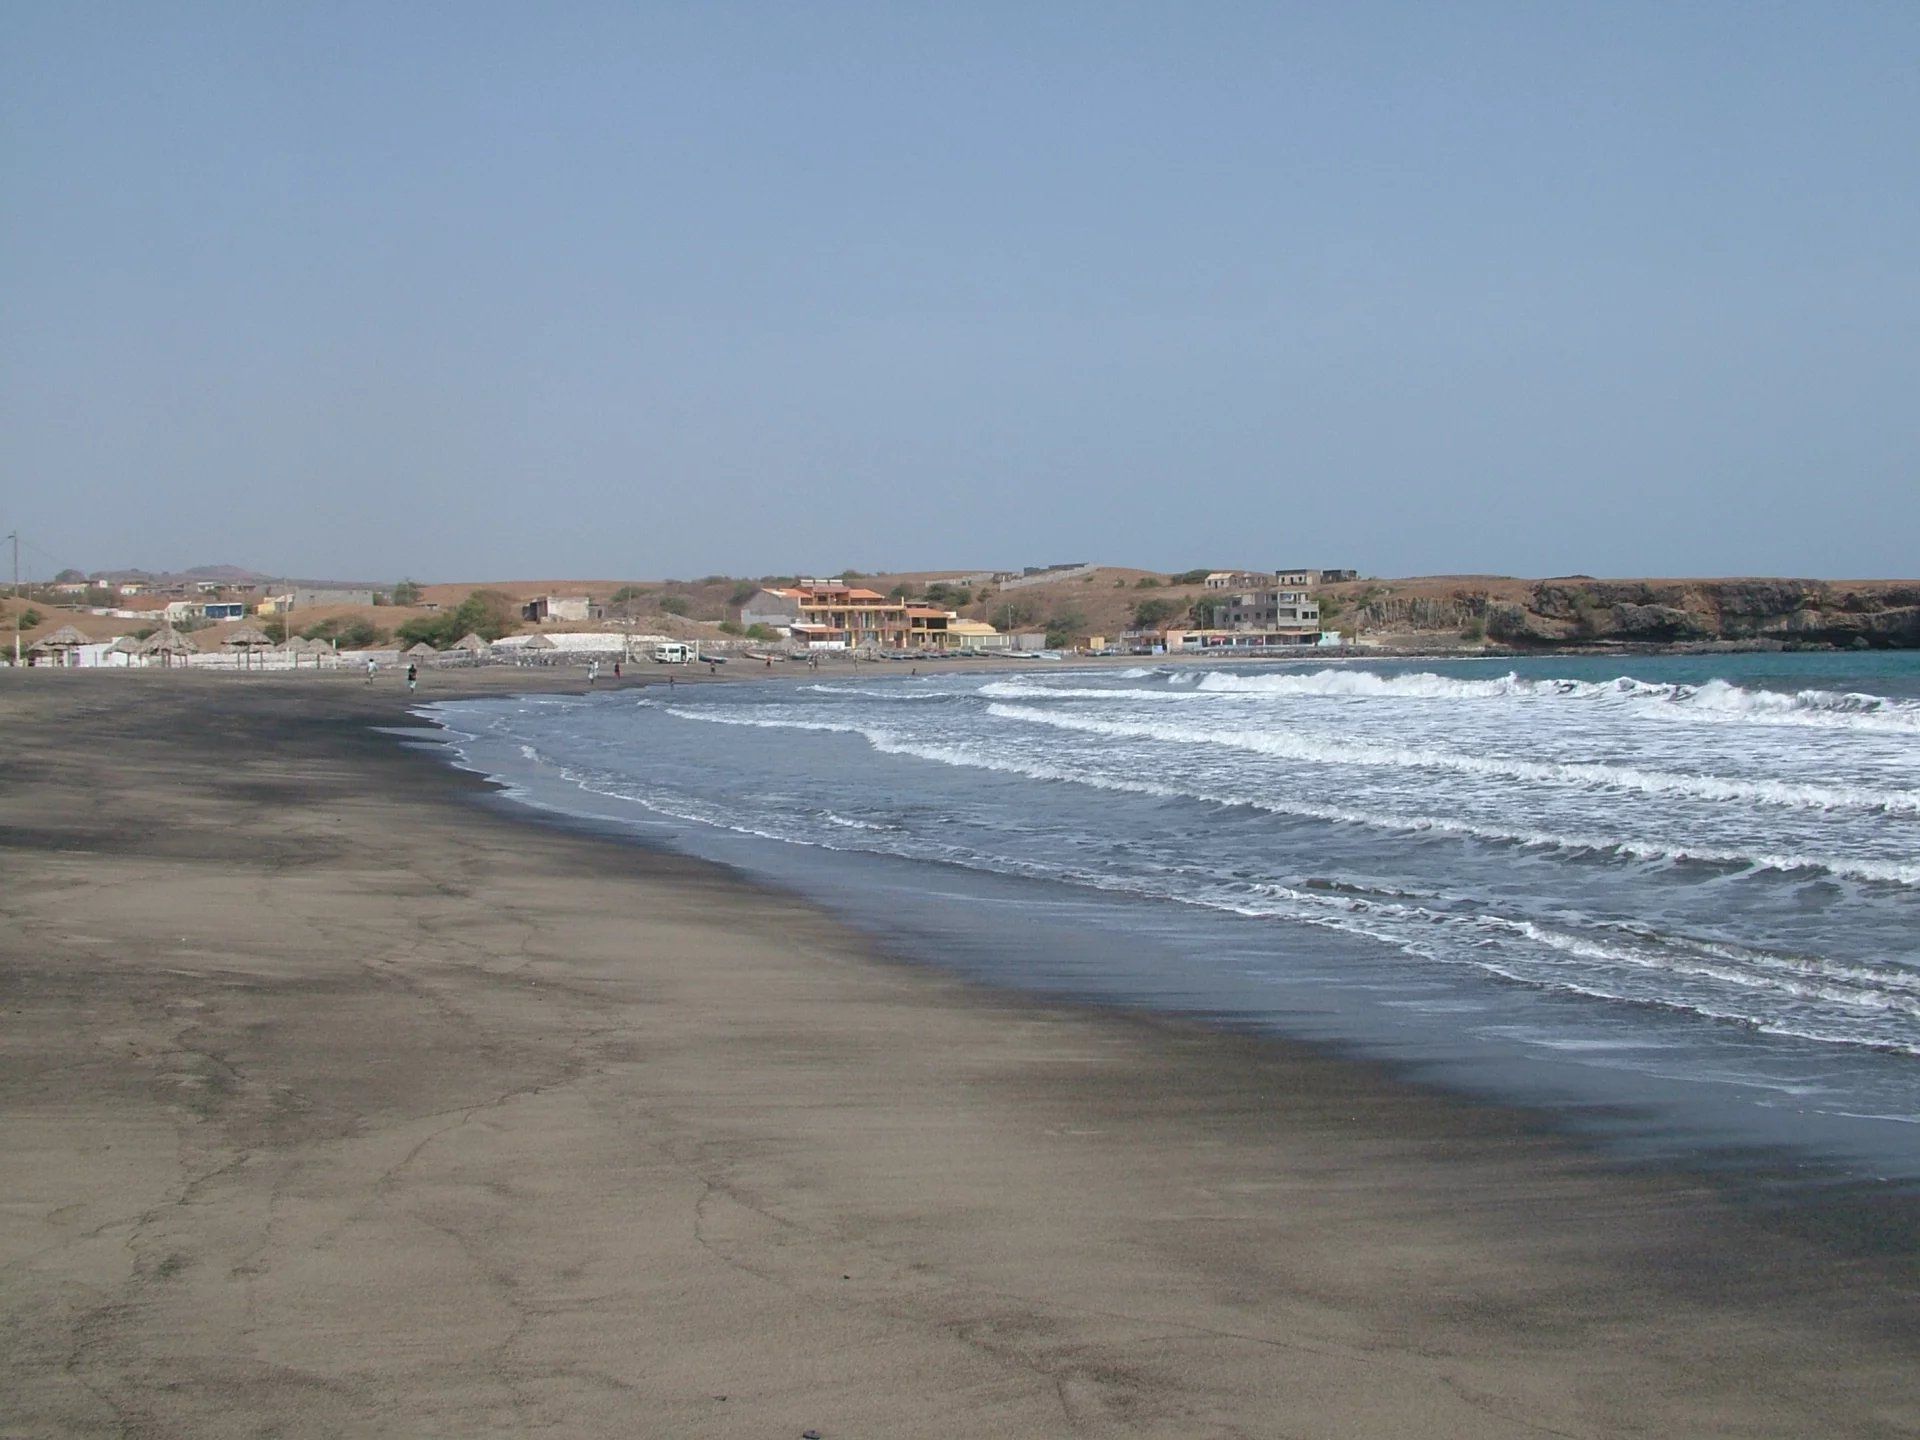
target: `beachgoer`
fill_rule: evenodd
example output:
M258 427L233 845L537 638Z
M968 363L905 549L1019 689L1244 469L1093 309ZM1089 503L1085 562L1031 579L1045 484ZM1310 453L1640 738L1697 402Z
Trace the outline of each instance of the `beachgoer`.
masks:
M410 662L408 667L406 676L408 688L410 692L417 688L418 668L417 663Z
M709 670L710 674L717 674L717 666L711 662L709 662Z
M622 662L617 660L613 663L613 677L618 681L622 676Z
M598 668L598 659L589 661L587 676L590 686L597 682Z
M366 682L371 684L375 676L376 666L375 660L371 656L366 659Z

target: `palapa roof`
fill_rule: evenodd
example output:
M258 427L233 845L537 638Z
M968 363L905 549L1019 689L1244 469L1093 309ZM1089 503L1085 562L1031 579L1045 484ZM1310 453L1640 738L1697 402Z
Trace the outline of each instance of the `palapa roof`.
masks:
M94 643L90 638L71 624L62 626L42 637L32 645L32 649L37 650L74 647Z
M243 625L224 637L221 644L231 647L256 646L271 646L274 642L262 630L250 625Z
M470 632L454 643L451 648L461 650L475 652L489 651L491 647L488 642L474 632Z
M558 648L553 640L544 635L536 634L527 639L524 646L525 650L544 649L548 650Z
M137 653L144 654L189 654L198 653L199 647L191 638L180 633L170 626L164 626L140 642Z
M132 654L139 653L141 642L130 635L116 637L109 647L109 653Z
M410 656L429 656L437 653L432 645L423 640L407 648L403 653Z

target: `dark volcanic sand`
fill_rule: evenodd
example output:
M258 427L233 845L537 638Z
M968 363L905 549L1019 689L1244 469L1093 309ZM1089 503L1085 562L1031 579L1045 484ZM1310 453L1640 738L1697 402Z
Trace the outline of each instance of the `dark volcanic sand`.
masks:
M1731 1206L1703 1181L1621 1171L1511 1113L1451 1101L1308 1049L994 995L886 957L803 905L687 860L510 818L478 785L369 728L401 721L405 691L356 677L2 673L0 1006L0 1435L826 1435L1893 1435L1917 1430L1913 1262L1899 1238L1905 1211L1778 1214ZM423 698L527 675L431 680Z

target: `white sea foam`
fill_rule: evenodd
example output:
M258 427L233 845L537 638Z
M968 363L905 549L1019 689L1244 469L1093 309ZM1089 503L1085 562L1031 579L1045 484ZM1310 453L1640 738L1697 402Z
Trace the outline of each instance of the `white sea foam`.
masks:
M1388 675L1353 669L1328 669L1307 673L1249 675L1217 671L1204 673L1193 683L1196 693L1382 699L1457 700L1557 700L1610 703L1652 716L1830 728L1885 730L1920 735L1920 702L1866 694L1811 689L1789 692L1743 687L1716 678L1697 685L1647 682L1628 676L1598 682L1567 679L1525 679L1514 673L1491 679L1459 679L1426 672Z
M732 726L845 734L862 738L875 750L962 768L981 769L1034 779L1157 798L1252 809L1293 817L1411 835L1449 835L1528 848L1613 856L1621 859L1672 864L1689 862L1740 869L1825 873L1842 878L1907 887L1920 886L1920 860L1908 863L1869 859L1752 852L1707 846L1680 845L1622 836L1568 834L1416 814L1377 812L1181 787L1154 781L1110 776L1018 757L1002 747L934 744L912 740L888 729L853 724L743 715L668 706L665 712L683 719Z
M1293 761L1334 766L1436 770L1486 777L1638 793L1667 798L1685 798L1816 810L1861 809L1901 815L1920 814L1920 791L1727 778L1594 763L1537 761L1419 747L1331 739L1308 733L1100 719L1031 706L994 703L987 708L993 716L1080 733L1158 741L1173 745L1207 744Z

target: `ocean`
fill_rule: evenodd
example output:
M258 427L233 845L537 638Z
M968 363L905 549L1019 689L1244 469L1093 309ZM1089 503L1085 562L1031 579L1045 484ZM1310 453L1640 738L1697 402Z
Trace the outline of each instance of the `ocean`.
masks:
M1851 1177L1920 1178L1920 654L1875 653L1393 662L1174 663L1098 669L1034 660L1020 670L913 676L894 663L745 684L458 702L431 708L464 765L499 780L511 802L613 826L798 891L884 938L897 953L987 982L1285 1034L1396 1066L1413 1079L1537 1109L1624 1152Z

